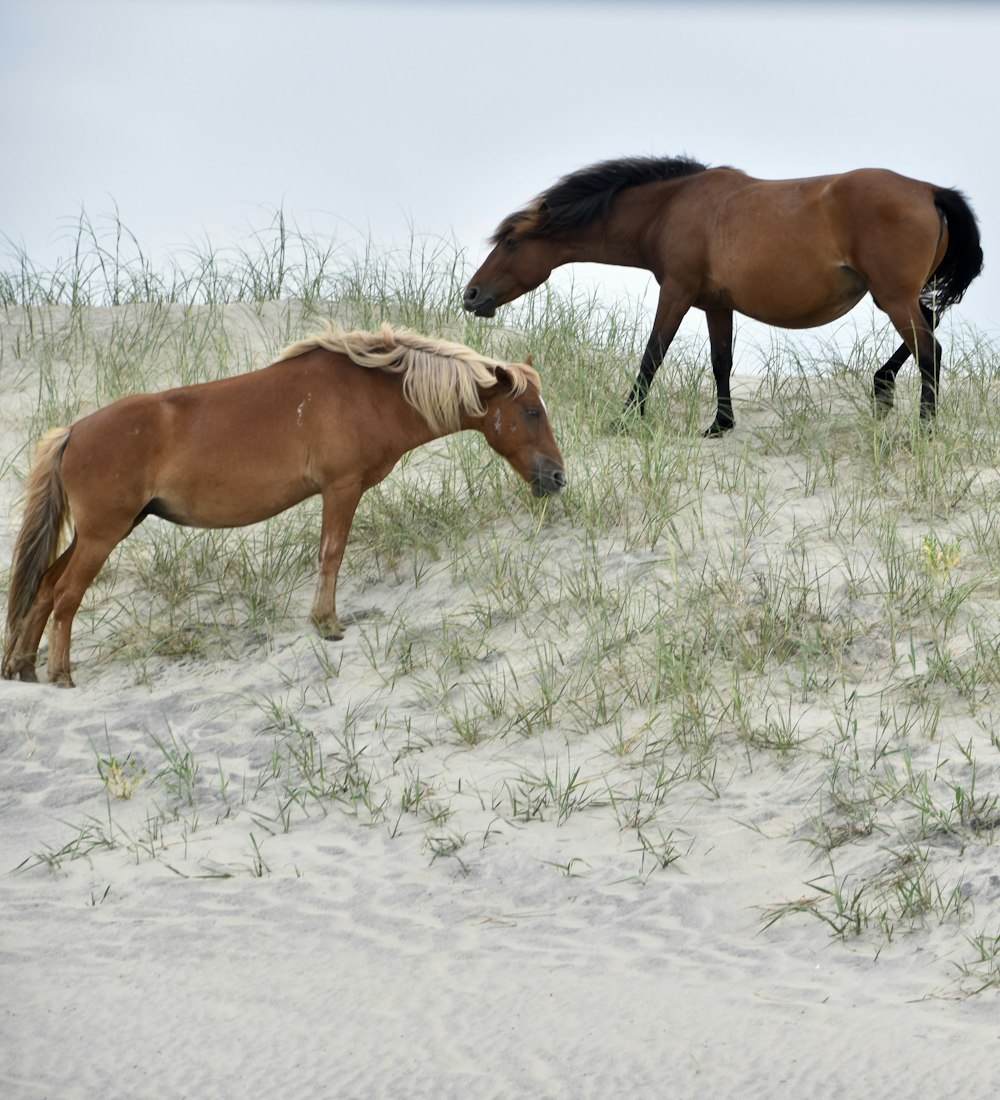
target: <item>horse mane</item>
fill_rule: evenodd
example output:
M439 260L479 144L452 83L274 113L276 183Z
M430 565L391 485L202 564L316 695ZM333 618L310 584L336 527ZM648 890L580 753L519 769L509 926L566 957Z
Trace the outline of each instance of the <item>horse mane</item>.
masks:
M705 171L708 166L687 157L664 158L632 157L600 162L568 174L534 199L524 208L511 214L502 221L489 241L495 245L514 230L529 236L546 236L559 230L584 227L598 217L606 215L613 199L623 190L650 183L672 180Z
M482 355L463 345L422 335L407 329L395 329L384 322L377 333L362 331L346 332L328 321L322 331L292 344L281 351L274 362L285 361L318 348L346 356L359 366L402 375L403 394L408 403L426 420L431 429L442 434L459 430L462 413L479 418L486 414L481 392L499 384L498 370L514 396L523 393L529 384L541 390L539 374L528 364L505 363Z

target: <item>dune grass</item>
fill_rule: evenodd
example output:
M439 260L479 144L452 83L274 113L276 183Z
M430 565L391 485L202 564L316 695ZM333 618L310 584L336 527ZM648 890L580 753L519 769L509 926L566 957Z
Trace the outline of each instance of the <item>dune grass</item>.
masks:
M21 482L35 437L123 394L253 369L324 317L367 328L387 320L457 339L506 359L534 355L571 484L560 500L536 503L475 435L456 436L412 454L361 502L342 571L341 603L350 636L339 646L312 637L305 619L315 575L318 511L309 503L252 530L197 533L150 521L121 546L89 594L74 635L79 680L156 686L195 666L220 675L247 657L271 671L228 703L255 732L247 745L164 731L95 747L94 794L105 802L64 840L41 845L24 863L54 866L108 849L161 861L179 874L274 874L271 839L338 810L395 838L418 831L424 857L465 874L503 830L547 821L572 838L573 854L552 860L553 874L592 876L608 857L594 835L623 850L627 877L698 870L695 841L745 776L796 774L795 795L765 820L744 823L804 853L801 892L761 901L761 928L805 914L835 934L881 945L918 930L953 928L958 988L971 993L999 987L1000 902L991 883L1000 810L1000 495L997 349L954 336L934 432L919 424L913 373L903 371L895 413L875 422L868 393L886 334L807 357L792 336L763 351L759 376L736 389L737 430L724 440L701 440L715 397L702 345L679 340L655 382L647 419L621 427L621 408L646 332L642 313L544 289L486 323L459 308L466 259L446 241L418 240L404 253L350 255L296 233L280 213L250 248L226 256L207 246L158 271L119 223L102 232L81 216L72 258L52 272L13 252L0 279L0 382L11 399L0 479ZM179 853L200 828L241 828L242 858L182 865Z

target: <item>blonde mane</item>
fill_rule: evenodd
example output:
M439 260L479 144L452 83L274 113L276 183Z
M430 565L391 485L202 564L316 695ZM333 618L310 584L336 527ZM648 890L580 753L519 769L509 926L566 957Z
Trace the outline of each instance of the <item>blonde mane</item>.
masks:
M486 414L481 392L498 384L497 371L502 370L514 396L519 395L531 384L540 390L540 377L530 365L505 363L484 356L463 345L425 336L406 329L395 329L384 323L377 333L362 331L346 332L328 321L323 331L289 345L277 357L276 361L287 360L316 349L322 349L346 356L359 366L402 374L403 396L424 418L433 430L442 434L459 430L462 413L479 418Z

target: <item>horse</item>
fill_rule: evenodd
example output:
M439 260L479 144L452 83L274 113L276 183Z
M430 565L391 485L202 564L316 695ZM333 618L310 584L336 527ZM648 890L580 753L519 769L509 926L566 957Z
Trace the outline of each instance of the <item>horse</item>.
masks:
M539 496L559 493L566 483L563 461L541 397L539 375L530 363L503 363L456 344L383 325L378 333L346 332L328 323L324 331L288 346L268 367L220 380L124 398L42 438L28 476L24 521L14 547L2 677L37 682L36 656L47 621L53 619L47 666L49 682L71 687L70 642L73 620L85 593L115 546L150 515L184 526L206 528L240 527L267 519L317 494L322 496L319 578L310 618L323 639L339 640L345 632L336 612L336 581L355 512L364 491L382 481L404 453L436 438L466 429L477 430ZM59 554L60 534L71 518L76 530L67 549Z
M959 301L984 264L978 226L968 202L960 192L876 168L802 179L762 180L730 167L710 167L689 158L628 158L601 162L565 176L523 208L505 217L490 239L493 248L463 292L464 309L483 317L543 283L557 266L582 260L650 270L660 287L652 331L625 406L644 414L650 385L685 314L693 306L705 312L717 399L716 416L704 436L719 436L735 426L730 389L734 311L773 326L792 329L816 327L841 318L869 292L904 342L873 375L875 414L884 417L893 406L896 374L912 353L921 377L920 414L928 422L936 413L941 348L934 335L937 316Z

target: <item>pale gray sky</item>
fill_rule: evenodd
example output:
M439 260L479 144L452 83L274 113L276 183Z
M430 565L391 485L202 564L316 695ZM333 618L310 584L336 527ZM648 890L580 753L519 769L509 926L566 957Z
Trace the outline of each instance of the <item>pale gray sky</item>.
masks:
M475 265L486 253L485 239L500 219L567 171L610 156L685 154L766 177L805 176L878 165L965 191L979 216L988 267L954 314L989 333L1000 329L1000 261L991 260L1000 231L1000 79L1000 6L983 3L514 3L325 3L320 0L0 1L0 100L4 112L3 170L0 174L0 232L39 263L66 250L65 230L83 208L94 222L115 210L154 259L207 238L220 249L266 227L278 205L300 229L347 242L367 237L387 246L421 233L455 238ZM581 280L599 275L608 295L642 291L646 278L577 269Z

